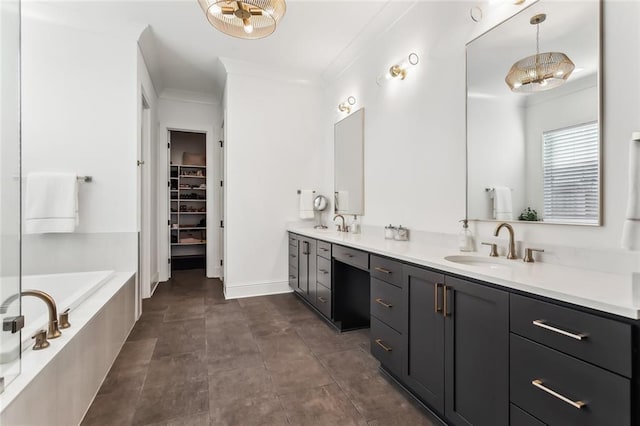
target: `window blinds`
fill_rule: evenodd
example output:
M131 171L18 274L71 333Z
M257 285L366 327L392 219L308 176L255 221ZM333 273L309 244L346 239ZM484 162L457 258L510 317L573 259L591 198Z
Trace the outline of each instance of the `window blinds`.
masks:
M597 121L542 133L543 135L543 168L544 190L544 221L553 221L572 222L588 224L598 224L599 205L600 201L599 180L599 134Z

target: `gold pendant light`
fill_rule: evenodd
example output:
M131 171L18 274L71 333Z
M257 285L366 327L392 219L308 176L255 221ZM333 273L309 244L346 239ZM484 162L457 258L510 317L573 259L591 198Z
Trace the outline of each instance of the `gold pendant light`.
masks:
M526 93L543 91L555 88L564 84L571 74L575 67L574 63L568 58L566 54L559 52L551 52L539 53L539 25L546 20L546 14L539 14L531 17L530 24L536 25L536 55L529 56L518 61L512 66L505 79L506 83L512 91Z
M248 0L238 1L216 0L197 0L211 25L225 34L244 39L259 39L268 36L274 32L277 25L286 12L286 4L284 0Z

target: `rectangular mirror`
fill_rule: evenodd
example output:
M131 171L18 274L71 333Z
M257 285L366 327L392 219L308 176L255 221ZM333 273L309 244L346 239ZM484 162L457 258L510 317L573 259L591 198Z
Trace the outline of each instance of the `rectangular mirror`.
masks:
M362 215L364 211L364 107L335 124L334 129L334 168L335 172L334 187L335 207L336 213Z
M601 5L598 1L556 2L541 0L467 44L467 216L473 220L525 221L560 224L601 225L601 203L600 12Z

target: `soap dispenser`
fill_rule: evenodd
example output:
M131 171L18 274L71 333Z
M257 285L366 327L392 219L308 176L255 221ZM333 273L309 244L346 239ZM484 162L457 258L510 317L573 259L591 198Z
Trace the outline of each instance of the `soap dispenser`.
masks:
M474 251L474 246L473 235L468 226L468 219L458 221L463 223L463 228L459 234L458 239L459 246L459 250L463 252L469 252Z
M359 234L361 231L361 227L356 214L355 216L354 214L353 219L351 226L351 232L354 234Z

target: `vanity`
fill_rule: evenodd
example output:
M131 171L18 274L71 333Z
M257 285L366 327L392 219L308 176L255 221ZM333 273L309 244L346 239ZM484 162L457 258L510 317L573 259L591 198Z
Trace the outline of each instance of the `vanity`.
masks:
M381 236L359 235L321 230L291 228L289 232L289 279L294 292L330 324L341 330L370 327L371 352L380 362L380 369L449 425L511 425L516 426L541 425L634 425L640 422L640 379L638 353L640 308L631 305L631 285L622 276L540 263L526 265L522 260L490 259L486 255L458 256L454 251L412 242L387 242Z

